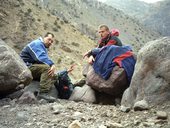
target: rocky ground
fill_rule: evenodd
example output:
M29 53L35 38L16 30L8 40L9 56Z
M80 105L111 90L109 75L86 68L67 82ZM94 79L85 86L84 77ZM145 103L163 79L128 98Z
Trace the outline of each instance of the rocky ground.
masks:
M170 128L170 118L167 117L170 115L170 105L161 105L156 107L152 106L149 110L141 111L136 111L132 110L127 113L121 111L119 105L116 106L112 105L105 105L93 104L63 100L59 100L54 103L46 103L45 101L41 101L37 103L31 104L19 104L16 100L4 99L0 99L0 128L69 128L125 128ZM76 125L70 125L74 123ZM77 127L73 126L77 125Z

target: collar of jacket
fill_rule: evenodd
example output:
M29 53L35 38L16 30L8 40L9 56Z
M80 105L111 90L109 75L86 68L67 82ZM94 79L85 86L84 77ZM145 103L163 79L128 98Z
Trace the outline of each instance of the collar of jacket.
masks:
M39 37L39 40L42 42L44 42L42 37Z
M107 44L107 43L110 39L111 35L110 32L107 36L102 38L101 41L103 43Z

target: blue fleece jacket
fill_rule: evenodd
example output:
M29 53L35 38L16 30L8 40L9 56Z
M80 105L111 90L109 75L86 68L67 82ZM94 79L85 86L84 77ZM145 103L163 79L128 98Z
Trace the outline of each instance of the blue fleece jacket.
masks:
M52 60L48 57L48 53L43 41L43 40L40 36L40 38L35 40L30 43L25 47L24 48L21 52L20 56L26 64L27 66L31 66L33 64L46 64L50 66L52 66L54 64Z

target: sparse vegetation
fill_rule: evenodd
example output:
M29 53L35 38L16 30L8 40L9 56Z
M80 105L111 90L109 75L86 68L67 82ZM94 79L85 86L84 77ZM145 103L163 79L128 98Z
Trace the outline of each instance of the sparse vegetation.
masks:
M74 46L79 47L81 45L79 44L74 42L70 43Z
M38 19L36 20L40 22L41 20L42 19Z
M63 26L64 23L65 22L61 20L60 22Z
M47 30L48 26L48 23L44 23L43 28L44 26L44 30Z
M64 51L70 53L73 51L67 46L63 44L62 45L60 48Z
M55 41L54 41L57 46L59 43L59 42L56 38Z
M69 22L69 21L65 19L64 21L67 25Z
M59 64L63 61L61 60L63 59L59 58L58 57L57 64Z
M27 8L27 12L30 13L33 11L29 8L28 10Z
M54 26L53 31L58 32L58 28L56 26L55 28Z

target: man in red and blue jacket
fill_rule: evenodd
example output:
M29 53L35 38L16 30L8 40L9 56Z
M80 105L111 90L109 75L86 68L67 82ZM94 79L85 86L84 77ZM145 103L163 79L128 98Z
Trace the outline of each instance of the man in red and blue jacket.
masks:
M112 30L111 33L107 25L100 25L98 29L98 32L101 38L99 41L99 43L97 47L99 48L103 48L102 47L111 45L122 46L122 43L120 39L118 38L119 32L118 30ZM94 60L94 56L89 56L88 58L88 62L89 64L93 64Z
M100 25L99 28L98 32L101 38L99 41L98 49L99 48L100 48L104 46L113 45L122 46L122 42L121 41L118 37L119 34L118 34L116 29L113 29L111 32L108 27L109 26L104 25Z
M136 61L133 55L132 50L130 46L119 46L111 45L109 46L105 46L102 48L97 48L93 49L87 54L85 56L91 55L95 56L95 60L93 64L93 66L95 73L99 74L103 79L107 80L110 76L114 67L117 65L120 67L125 69L126 75L129 82L130 83L134 70L135 65Z

